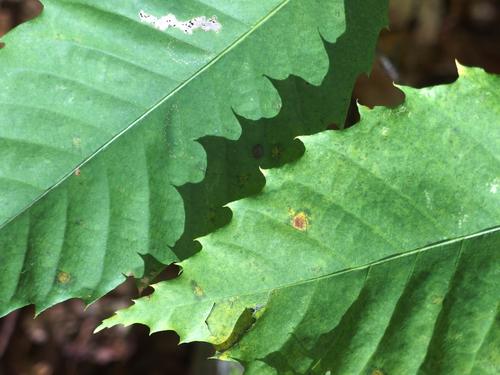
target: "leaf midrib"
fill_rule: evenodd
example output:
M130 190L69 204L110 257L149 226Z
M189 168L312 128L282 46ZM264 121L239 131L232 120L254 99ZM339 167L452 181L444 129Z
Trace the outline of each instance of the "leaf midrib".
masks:
M315 277L266 288L248 293L240 294L230 294L219 296L215 296L209 299L216 301L219 300L224 300L232 298L249 296L263 294L309 283L358 271L367 269L387 262L391 262L398 259L433 250L436 248L449 245L500 231L500 226L496 226L496 227L480 231L475 233L441 241L412 250L394 255L358 266L333 272L323 275ZM174 308L190 305L195 305L195 303L188 303L190 304L175 305Z
M223 50L208 63L180 84L168 94L162 98L139 117L97 149L74 168L72 169L36 198L24 208L0 225L0 232L10 223L27 211L31 209L35 204L55 189L71 176L77 170L81 168L116 141L119 138L132 129L164 103L203 73L212 67L216 63L245 40L282 9L292 0L284 0L264 17L260 20L245 33L238 38L230 45Z

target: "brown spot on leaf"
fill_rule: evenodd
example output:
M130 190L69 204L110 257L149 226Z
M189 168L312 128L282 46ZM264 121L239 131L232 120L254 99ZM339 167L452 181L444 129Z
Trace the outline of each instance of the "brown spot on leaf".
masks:
M258 145L254 145L252 149L252 154L255 159L261 159L264 155L264 147L260 144L256 144Z
M80 176L81 174L81 170L78 168L77 168L74 173L75 176Z
M291 212L291 225L296 229L300 231L307 231L309 224L309 217L304 211L300 211L298 212Z

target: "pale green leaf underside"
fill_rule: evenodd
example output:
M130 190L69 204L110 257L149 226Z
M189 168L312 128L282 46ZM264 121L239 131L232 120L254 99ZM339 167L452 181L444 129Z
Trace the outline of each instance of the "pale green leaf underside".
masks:
M68 298L79 297L89 302L109 291L124 279L124 274L142 275L143 261L138 254L150 254L165 264L178 259L170 248L183 232L184 212L181 196L174 187L202 180L206 167L205 152L196 139L210 135L236 139L242 130L234 113L252 119L275 117L281 107L280 97L268 78L283 79L292 74L319 85L328 70L329 62L323 40L334 42L345 30L344 1L316 0L309 3L297 0L234 1L137 1L120 3L89 0L47 1L41 16L4 37L6 47L0 51L0 103L0 315L26 304L35 303L38 311ZM138 13L140 9L159 15L174 13L181 19L215 14L224 27L220 34L197 32L189 36L176 29L161 32L139 22ZM76 175L69 173L84 162ZM386 0L379 7L385 12Z
M495 326L498 301L494 286L499 284L498 232L462 238L500 225L500 201L497 193L500 174L499 154L500 78L468 68L455 84L420 90L403 88L407 96L406 103L396 109L363 110L361 124L344 132L330 132L304 138L307 153L297 163L267 172L267 185L261 195L230 204L235 216L230 225L202 239L203 251L182 263L183 273L178 279L155 285L156 293L104 322L103 327L139 322L150 326L152 331L176 330L183 341L201 340L215 343L225 356L237 358L261 374L263 366L279 373L305 373L311 371L345 374L387 368L388 373L465 373L473 367L479 372L491 373L499 358L493 346L499 340ZM254 309L257 320L253 325L243 320L245 307ZM458 240L429 248L425 246L451 239Z

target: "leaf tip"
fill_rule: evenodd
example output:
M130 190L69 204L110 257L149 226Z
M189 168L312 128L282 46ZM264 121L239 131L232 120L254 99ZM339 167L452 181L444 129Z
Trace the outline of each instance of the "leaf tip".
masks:
M455 63L459 77L464 77L466 74L467 76L468 69L467 67L461 64L460 63L458 60L455 60Z

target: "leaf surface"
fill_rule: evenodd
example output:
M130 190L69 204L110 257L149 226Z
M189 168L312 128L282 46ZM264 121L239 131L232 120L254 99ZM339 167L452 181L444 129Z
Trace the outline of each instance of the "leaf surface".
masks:
M495 347L498 343L497 318L498 298L494 288L500 280L498 251L500 241L497 229L500 222L500 202L498 195L500 142L498 135L500 78L472 69L464 69L461 78L455 84L420 90L402 88L407 96L406 103L396 109L363 110L361 124L344 132L329 132L305 138L306 152L298 162L266 173L267 184L262 194L230 204L235 216L229 226L202 239L203 251L181 263L183 272L178 279L156 285L154 294L104 322L102 327L139 322L148 325L152 331L175 330L183 341L205 340L215 344L222 358L235 358L248 365L249 372L274 371L278 373L358 373L365 371L395 373L466 373L474 368L490 374L495 367Z
M231 216L230 210L225 206L229 203L260 192L266 181L260 169L275 168L296 160L304 153L304 147L298 136L313 134L335 127L341 128L345 122L347 113L351 100L351 93L359 74L370 72L374 55L374 47L380 30L387 25L387 4L383 5L379 0L370 1L350 1L346 6L346 32L340 36L334 44L325 43L330 62L329 70L320 86L315 86L297 76L291 76L285 80L273 80L273 84L280 94L283 104L278 115L272 118L264 118L254 121L240 117L239 121L242 127L241 137L236 141L220 137L206 137L200 140L207 153L207 168L204 180L199 183L189 183L179 188L185 205L186 215L185 230L173 249L181 260L187 258L199 249L199 244L193 241L229 223Z
M12 219L115 137L130 127L135 120L150 110L160 99L177 90L242 37L276 7L281 1L264 1L256 7L244 1L247 12L239 14L236 10L224 16L225 30L219 34L197 33L193 35L185 35L177 29L162 33L139 20L139 10L144 6L148 11L160 15L169 11L176 13L178 17L215 12L222 14L224 6L217 8L200 2L186 1L180 6L174 1L168 1L164 4L142 1L128 2L117 7L117 3L87 0L63 1L46 0L40 17L19 27L5 37L6 48L1 51L2 119L1 137L2 145L0 197L0 226Z
M319 85L328 71L330 61L324 47L346 32L346 12L343 1L316 0L310 3L296 0L232 1L136 1L120 4L91 0L46 1L41 17L19 27L4 38L6 45L0 52L0 103L0 305L0 315L30 303L35 304L38 312L60 301L75 297L91 302L116 286L128 275L141 276L144 268L143 256L150 255L165 264L179 259L171 248L183 232L185 215L181 196L175 187L201 181L207 168L206 152L197 140L210 135L235 140L241 135L241 126L235 114L253 120L275 117L283 103L270 79L282 80L293 74L314 85ZM157 30L139 20L140 9L159 16L171 12L179 19L216 15L223 28L219 33L196 31L190 36L177 29ZM372 0L360 15L386 20L386 0ZM370 30L368 55L365 42L356 51L370 59L377 30ZM348 84L336 94L342 100L351 94ZM357 67L348 71L349 78L367 70Z

